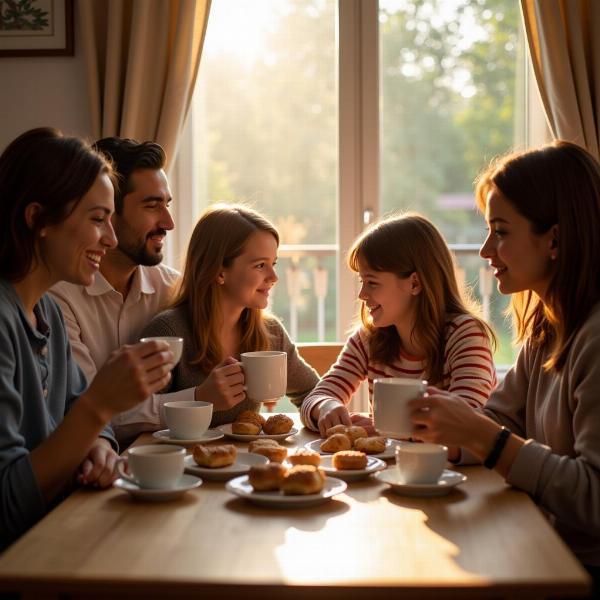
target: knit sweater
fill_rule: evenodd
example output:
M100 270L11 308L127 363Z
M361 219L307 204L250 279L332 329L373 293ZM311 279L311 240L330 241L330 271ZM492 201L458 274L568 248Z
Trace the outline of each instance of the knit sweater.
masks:
M197 352L192 336L191 322L187 310L183 306L167 310L158 314L143 331L141 336L176 336L184 338L184 348L181 360L172 372L172 380L168 389L163 391L172 392L197 386L203 383L209 374L198 367L191 364ZM276 318L270 318L266 323L271 338L270 349L287 352L287 395L296 406L300 405L305 397L314 387L318 380L317 372L301 358L282 324ZM245 410L259 410L260 404L246 399L228 410L213 412L211 427L234 421L236 416Z
M311 417L311 412L316 405L327 399L336 399L347 405L362 381L366 379L368 383L370 407L372 407L374 379L394 377L415 378L423 378L425 374L425 362L422 357L413 357L402 352L396 361L391 365L374 362L371 357L369 349L368 332L362 326L348 339L336 362L312 392L305 400L300 409L301 418L305 426L317 431L317 425ZM487 400L496 383L496 378L489 338L475 319L468 315L460 315L447 323L445 338L443 381L435 384L442 389L458 394L475 407L481 407Z

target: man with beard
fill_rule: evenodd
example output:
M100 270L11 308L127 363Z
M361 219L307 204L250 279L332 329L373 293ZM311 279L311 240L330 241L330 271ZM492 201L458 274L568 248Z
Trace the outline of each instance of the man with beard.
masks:
M115 189L115 211L112 222L118 242L117 248L106 250L106 255L101 257L99 270L92 285L86 287L63 282L56 285L51 292L61 305L74 356L90 381L112 352L124 344L137 343L142 328L167 304L178 273L174 270L161 264L163 243L166 233L175 227L169 209L172 198L164 168L166 158L163 149L156 143L109 137L97 142L94 147L112 162L119 179L119 189ZM168 399L194 400L193 388L172 394L156 395L132 410L118 416L112 423L119 442L128 441L141 431L158 429L161 424L161 405Z

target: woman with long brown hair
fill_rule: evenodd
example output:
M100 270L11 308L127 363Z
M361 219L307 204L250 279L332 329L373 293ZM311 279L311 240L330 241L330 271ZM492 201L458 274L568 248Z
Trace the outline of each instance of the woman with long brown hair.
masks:
M431 389L428 397L413 403L414 435L420 439L463 447L462 459L482 461L486 467L496 469L510 484L525 491L550 514L559 533L599 583L600 578L600 279L600 164L587 151L571 143L557 141L538 149L506 156L495 161L478 179L476 198L490 230L480 252L494 270L500 292L511 295L518 339L524 343L514 365L482 411L474 411L458 402L455 395Z
M351 269L360 275L361 325L348 340L336 363L302 404L301 415L306 426L319 430L322 435L333 425L354 423L370 426L370 421L357 416L351 418L346 406L362 381L368 379L371 400L374 378L397 377L425 378L433 385L457 394L470 405L479 406L484 404L495 384L495 373L490 345L494 337L490 329L475 313L457 281L452 256L441 234L429 220L417 214L409 213L386 218L367 229L354 243L350 251L348 262Z
M143 336L178 336L184 338L184 352L181 360L174 370L171 384L166 391L194 388L194 399L214 404L212 426L232 422L239 413L245 410L258 410L260 405L247 398L244 389L244 374L239 362L240 353L249 351L270 350L286 351L287 355L288 388L287 395L298 405L319 380L317 374L300 356L281 323L265 311L271 289L278 280L275 270L279 240L278 232L268 220L256 211L241 205L214 204L201 216L191 236L181 281L171 308L157 315L144 331Z

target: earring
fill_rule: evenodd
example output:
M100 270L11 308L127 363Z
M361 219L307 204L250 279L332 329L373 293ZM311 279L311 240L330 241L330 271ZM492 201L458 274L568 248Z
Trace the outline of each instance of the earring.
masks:
M556 260L557 257L556 254L552 254L551 256L550 254L550 258L552 261Z

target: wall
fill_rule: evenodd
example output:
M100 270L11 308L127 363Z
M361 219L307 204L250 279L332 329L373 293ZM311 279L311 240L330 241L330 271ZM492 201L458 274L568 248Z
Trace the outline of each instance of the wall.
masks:
M33 57L11 58L0 57L0 150L19 134L30 128L43 125L58 127L66 133L84 136L91 136L90 117L85 79L85 68L79 34L80 32L77 5L75 2L75 57Z

